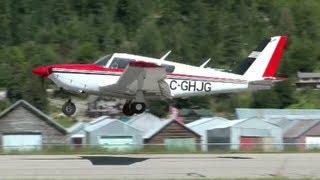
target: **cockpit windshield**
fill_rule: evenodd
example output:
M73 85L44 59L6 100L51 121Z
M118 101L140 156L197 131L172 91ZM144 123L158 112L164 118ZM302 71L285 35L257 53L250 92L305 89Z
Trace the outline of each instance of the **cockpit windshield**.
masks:
M112 54L107 54L109 55L104 56L97 60L94 64L101 65L102 66L106 66L108 62L112 56Z

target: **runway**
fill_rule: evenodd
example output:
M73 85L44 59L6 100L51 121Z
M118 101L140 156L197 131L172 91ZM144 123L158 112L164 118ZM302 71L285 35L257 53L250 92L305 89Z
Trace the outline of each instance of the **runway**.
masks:
M6 156L0 156L0 179L188 179L233 178L265 178L278 176L282 176L296 178L320 178L320 154L312 153L306 154L192 154L184 155L174 154L152 155L99 155L95 156L79 155L28 155Z

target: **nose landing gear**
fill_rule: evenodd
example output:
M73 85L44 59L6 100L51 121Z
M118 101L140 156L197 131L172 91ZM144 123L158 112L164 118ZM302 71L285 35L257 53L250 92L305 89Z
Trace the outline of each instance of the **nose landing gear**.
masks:
M67 102L66 101L62 107L62 111L66 116L70 116L74 114L76 111L76 107L74 103L70 101L72 100L70 98Z
M128 116L132 116L134 114L140 114L144 112L146 108L146 107L145 103L141 102L135 102L127 101L124 105L122 111L123 109L123 113Z

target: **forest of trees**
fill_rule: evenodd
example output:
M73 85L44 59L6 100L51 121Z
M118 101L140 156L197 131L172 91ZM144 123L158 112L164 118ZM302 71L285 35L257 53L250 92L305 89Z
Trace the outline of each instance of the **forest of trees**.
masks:
M286 34L289 38L289 43L283 59L279 74L288 76L290 80L280 83L271 90L251 93L227 94L201 97L174 101L178 107L196 106L212 108L216 112L232 112L235 107L298 108L320 108L319 95L317 91L308 90L302 91L296 91L294 84L297 71L320 71L320 1L315 0L208 0L44 0L0 0L0 85L2 89L7 89L10 102L23 98L45 111L47 106L46 94L41 85L41 80L31 73L31 68L37 65L44 64L78 62L82 63L91 62L103 55L115 52L123 52L155 57L159 57L169 50L173 50L172 54L167 59L199 66L207 57L214 59L208 66L231 69L235 68L262 39L275 35ZM2 101L2 106L8 104Z

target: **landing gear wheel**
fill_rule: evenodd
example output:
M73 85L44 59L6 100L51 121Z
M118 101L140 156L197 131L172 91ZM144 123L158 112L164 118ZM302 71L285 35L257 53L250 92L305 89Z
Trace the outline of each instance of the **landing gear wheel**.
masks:
M76 111L76 107L74 103L73 104L70 100L66 102L62 107L62 111L66 116L70 116L74 114Z
M143 113L145 111L146 107L145 103L141 103L135 102L131 104L131 107L134 112L134 113L139 114Z
M131 103L125 103L122 110L123 111L123 115L124 114L127 116L131 116L135 113L134 112L131 107Z

